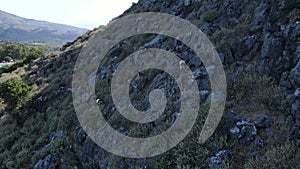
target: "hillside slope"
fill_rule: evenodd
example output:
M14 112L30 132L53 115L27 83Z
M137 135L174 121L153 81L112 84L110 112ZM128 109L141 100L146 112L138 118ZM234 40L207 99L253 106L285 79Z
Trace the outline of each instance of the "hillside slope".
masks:
M206 34L216 47L226 72L228 88L228 94L225 112L220 124L213 136L203 145L198 143L198 137L209 107L210 86L204 65L193 58L195 54L186 46L172 38L151 34L135 36L121 42L110 50L98 70L96 80L96 98L100 99L99 108L104 111L103 115L112 127L127 136L144 137L151 136L164 131L176 120L175 112L178 108L175 103L179 92L177 90L168 96L174 105L167 108L165 116L157 121L144 125L133 123L119 116L109 95L109 87L113 71L122 59L141 48L158 48L168 50L178 54L197 75L196 79L201 93L202 106L195 126L189 135L177 146L166 153L153 158L135 159L119 157L110 153L99 147L88 138L78 121L72 102L72 89L71 84L74 65L81 50L90 37L106 28L100 27L81 36L74 41L63 46L60 51L53 53L11 73L2 75L0 82L12 77L21 77L34 88L34 97L22 109L11 112L3 107L0 123L0 162L1 168L73 168L114 168L118 169L137 168L141 169L146 168L162 169L167 168L212 168L299 168L300 162L300 151L298 147L300 138L300 4L299 0L276 0L271 2L260 0L249 1L245 0L238 1L180 0L171 1L157 0L141 0L122 14L153 11L169 13L188 20L197 26ZM140 108L145 109L148 103L145 94L157 87L166 88L167 94L172 88L171 84L164 85L160 80L169 80L167 75L160 72L151 71L143 74L149 79L146 83L135 78L132 82L142 87L143 94L139 94L139 90L132 88L129 93L133 102L138 101ZM82 98L96 100L93 96L83 93Z
M25 18L14 15L0 10L0 39L2 40L16 42L25 42L53 43L62 44L73 40L87 31L86 29L77 28L72 26L41 21L30 19Z

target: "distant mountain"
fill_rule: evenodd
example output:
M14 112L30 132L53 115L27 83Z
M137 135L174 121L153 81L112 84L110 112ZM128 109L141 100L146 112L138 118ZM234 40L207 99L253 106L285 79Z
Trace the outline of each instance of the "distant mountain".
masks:
M21 17L5 12L0 10L0 40L15 42L38 43L42 43L60 45L64 44L67 42L72 41L79 36L86 32L88 30L61 24L52 23L44 21L40 21Z

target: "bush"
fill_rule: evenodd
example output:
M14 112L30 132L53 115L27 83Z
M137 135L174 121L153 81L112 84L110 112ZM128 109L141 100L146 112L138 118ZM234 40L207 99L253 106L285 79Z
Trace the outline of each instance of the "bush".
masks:
M286 95L283 89L280 88L280 87L273 78L264 74L260 73L261 72L260 68L256 68L256 70L249 72L242 72L237 75L229 82L228 87L229 88L228 93L234 101L234 105L239 105L248 112L248 111L252 113L255 110L259 110L263 107L274 110L284 111L286 106L285 95ZM248 109L251 107L255 109L254 110Z
M4 57L3 61L8 62L12 62L14 60L9 56L5 56L7 57Z
M267 151L264 156L263 156L258 159L254 160L249 160L244 166L244 168L249 169L258 169L256 168L263 169L273 168L288 169L294 169L299 168L300 152L298 148L292 143L287 142L283 145L276 147L273 148Z
M214 21L215 21L215 20L217 17L217 12L215 11L209 11L205 13L204 13L202 17L203 17L203 21L210 23Z
M39 58L45 55L45 52L41 50L33 48L29 51L31 52L26 53L25 60L27 60L29 62L30 60L34 60Z
M156 157L155 161L154 166L155 169L170 169L177 168L181 169L198 168L207 168L207 161L209 153L206 143L205 145L199 143L199 139L202 128L204 124L210 108L210 104L208 103L204 103L201 107L196 121L192 129L182 142L181 142L175 147L169 151L161 155Z
M11 65L5 65L0 68L0 75L3 73L12 73L10 72L14 71L20 67L24 66L25 63L23 62L19 62L15 63Z
M18 61L30 58L31 59L35 59L40 57L44 55L45 53L44 51L38 48L31 46L24 45L22 44L4 43L5 44L0 44L0 56L8 56L12 58L13 60L17 60ZM1 61L1 57L0 59Z
M291 23L293 23L297 21L300 21L300 9L297 9L297 8L289 12L288 16L290 24Z
M13 79L9 79L0 85L0 96L4 101L7 105L9 109L17 109L26 101L30 99L30 93L32 89L32 87L27 85L23 80Z

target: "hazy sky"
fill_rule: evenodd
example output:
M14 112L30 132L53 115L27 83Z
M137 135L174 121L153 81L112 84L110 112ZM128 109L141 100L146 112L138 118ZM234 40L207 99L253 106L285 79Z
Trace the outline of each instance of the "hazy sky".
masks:
M132 5L132 2L136 2L139 0L0 0L0 10L1 10L24 17L31 19L43 20L58 23L66 24L84 28L92 29L101 25L108 23L108 21L117 16L121 14Z

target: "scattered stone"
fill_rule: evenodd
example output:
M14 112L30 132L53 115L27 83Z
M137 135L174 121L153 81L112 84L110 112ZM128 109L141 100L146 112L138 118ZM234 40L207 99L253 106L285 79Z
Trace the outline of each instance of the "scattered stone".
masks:
M254 150L259 150L264 147L264 141L259 137L257 137L254 142Z
M255 159L256 159L262 156L262 153L259 151L256 151L252 152L250 156Z
M49 155L44 158L45 159L41 159L34 165L33 169L55 169L56 167L55 161L51 154L49 154Z
M297 100L292 104L291 109L291 113L294 117L295 119L300 121L300 100Z
M67 91L71 93L73 92L72 88L67 88Z
M280 80L280 84L279 82L280 86L284 87L288 89L292 88L292 86L290 82L288 80L281 78Z
M298 99L300 96L300 88L297 88L294 93L294 94Z
M250 64L246 66L245 69L246 72L251 72L255 70L255 66L252 64Z
M293 86L300 86L300 59L297 64L291 71L290 76L289 78Z
M149 42L145 44L144 45L145 48L154 47L154 45L158 45L164 41L165 39L166 38L162 35L157 35L154 39Z
M267 128L271 127L271 126L273 123L274 122L272 118L267 115L263 114L259 115L256 117L255 123L255 126L261 128Z
M14 165L12 161L10 161L6 163L5 166L5 167L9 169L13 169L14 167L13 168Z
M78 142L82 144L86 139L87 136L85 132L81 127L77 133L77 136Z
M100 79L103 79L111 77L112 73L111 74L111 69L108 67L106 67L102 69L99 76L100 76Z
M262 52L262 58L279 58L283 50L283 46L282 41L280 37L275 37L272 35L268 33L264 35L263 47Z
M240 133L240 129L239 128L235 126L236 127L231 128L230 131L231 134L235 135Z
M267 3L265 2L261 2L259 6L255 9L253 13L254 13L254 18L253 16L252 22L250 26L250 31L254 31L253 32L263 28L263 26L266 21L266 15L268 8L269 8Z
M257 130L254 124L243 120L244 121L240 121L236 122L236 125L230 129L231 136L235 139L239 140L242 143L247 144L253 141L255 137L257 134Z
M300 137L300 121L296 121L296 122L292 127L290 130L289 134L289 138L294 139L299 139Z
M56 132L51 136L51 139L50 137L51 142L55 141L55 140L64 136L64 132L61 130L60 130Z
M290 105L291 104L294 103L296 100L296 96L293 94L291 94L287 96L286 99Z
M208 159L209 163L209 169L216 169L225 165L228 163L230 163L232 159L232 155L231 151L227 150L222 150L224 151L220 151L213 156Z

